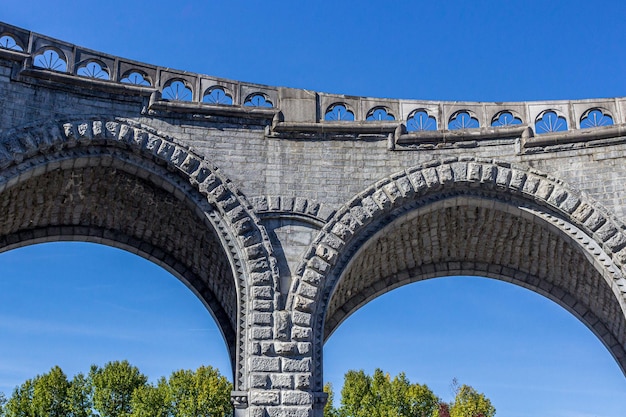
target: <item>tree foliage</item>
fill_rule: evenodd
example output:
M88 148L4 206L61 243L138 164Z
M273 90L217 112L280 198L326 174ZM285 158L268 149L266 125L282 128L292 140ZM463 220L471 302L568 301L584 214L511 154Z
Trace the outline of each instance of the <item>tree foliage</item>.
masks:
M496 411L494 407L484 394L478 392L470 386L466 385L462 385L457 391L454 402L450 407L450 417L493 417Z
M172 406L172 414L178 417L200 417L227 416L232 414L232 408L229 401L222 401L223 398L230 398L231 385L225 377L221 376L217 370L209 366L203 367L197 368L196 372L190 371L177 371L172 374L168 381Z
M168 378L162 377L154 384L148 383L146 376L126 361L108 362L104 367L92 366L87 376L81 373L69 380L60 367L55 366L47 373L29 379L15 389L8 400L0 392L0 417L232 417L232 407L230 403L231 383L218 370L209 366L202 366L195 371L181 370L173 372ZM495 409L487 397L470 386L453 383L455 394L454 402L444 403L427 386L410 382L404 373L392 377L377 368L372 376L368 375L363 371L349 371L345 374L339 409L334 407L334 394L331 384L324 385L324 390L328 395L328 401L324 408L324 417L495 417Z
M340 407L336 410L332 404L332 388L329 384L323 388L329 395L329 400L324 409L324 417L494 417L495 409L485 395L467 385L457 386L455 380L454 384L456 396L453 402L449 404L444 402L439 398L425 385L410 382L403 372L393 378L377 368L372 376L366 374L363 370L357 371L349 371L345 374L343 387L341 393Z
M80 372L79 374L75 375L71 382L68 390L69 410L68 417L90 417L94 416L93 411L93 388L90 379Z
M131 365L126 361L117 361L108 363L102 368L92 365L89 375L93 385L93 405L95 410L103 417L129 417L131 413L131 400L134 391L147 383L147 377L140 372L138 368Z
M5 413L4 415L5 405L7 400L5 394L1 392L0 393L0 417L4 417Z
M173 372L169 378L160 378L156 384L149 384L146 376L126 361L108 362L104 367L92 366L87 376L79 372L71 381L58 366L53 367L49 372L26 381L15 389L8 402L0 392L0 417L229 417L233 415L230 403L231 384L216 368L200 366L196 371L182 370Z
M35 379L33 386L32 410L36 416L59 417L67 417L69 413L69 405L68 392L70 384L66 376L59 366L55 366L47 373Z
M373 376L366 375L363 371L348 371L345 376L342 392L341 405L338 411L339 417L430 417L434 412L439 402L438 398L426 385L412 384L403 372L392 379L389 374L384 374L382 370L376 369Z
M323 387L323 391L328 395L326 403L324 407L323 414L324 417L339 417L337 409L333 407L334 399L334 393L333 389L332 384L328 382Z
M18 387L16 387L11 397L6 404L5 413L7 417L34 417L35 415L33 407L33 403L34 383L33 379L28 379L23 384ZM39 377L35 377L36 380Z
M131 402L132 412L131 417L167 417L171 415L172 408L169 390L165 378L161 378L158 382L156 386L152 385L144 385L136 389L133 394Z

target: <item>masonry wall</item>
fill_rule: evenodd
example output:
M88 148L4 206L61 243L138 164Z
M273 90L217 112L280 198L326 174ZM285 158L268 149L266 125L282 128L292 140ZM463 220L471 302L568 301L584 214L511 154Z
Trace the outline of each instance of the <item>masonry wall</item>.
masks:
M492 259L508 249L491 243L482 251L493 258L464 256L442 260L441 265L424 262L423 277L436 276L432 271L481 272L503 279L526 273L528 286L541 293L554 271L545 265L546 277L533 275L518 264L522 252L540 254L524 260L530 266L551 255L535 249L549 241L540 235L548 230L555 248L566 247L568 256L559 263L565 271L555 285L583 272L590 278L586 289L572 290L573 296L555 288L554 299L568 298L560 303L580 315L612 351L620 364L626 364L626 351L623 310L626 287L621 273L626 249L626 192L626 132L622 125L536 136L529 124L546 108L554 108L574 121L597 102L534 104L429 103L430 108L443 122L457 110L470 109L485 123L494 112L510 108L525 114L524 125L500 130L487 127L452 132L443 128L436 132L406 133L406 119L417 104L388 99L386 104L404 118L402 122L366 122L365 115L379 101L221 81L233 88L236 105L228 106L163 100L162 90L176 75L193 87L195 96L211 78L137 64L154 74L154 84L147 87L84 78L71 71L63 74L33 67L29 53L0 51L0 155L11 162L0 168L19 165L28 147L18 142L36 133L39 126L57 126L55 147L74 146L81 126L91 129L89 120L118 120L134 138L154 136L154 148L131 146L120 137L97 138L103 145L109 138L113 149L146 154L151 163L179 176L169 183L148 177L146 183L183 197L173 184L179 179L195 198L204 198L217 218L213 227L236 278L224 283L238 296L236 307L230 297L228 322L234 328L230 347L236 360L234 401L238 416L320 416L325 397L321 390L322 370L323 318L333 289L352 293L354 284L369 279L360 299L336 298L331 311L349 310L376 292L409 280L409 272L396 270L399 254L415 240L404 233L420 227L441 242L440 253L449 253L446 219L474 218L465 209L473 204L484 210L486 230L505 241L509 227L493 227L504 218L511 223L524 216L512 200L536 203L533 216L523 224L529 238L507 254L513 259L502 265ZM436 193L446 186L464 187L463 192L479 191L454 215L445 216L445 207L420 223L400 222L386 231L386 221L443 196ZM319 114L338 100L353 107L360 121L322 121ZM261 88L277 106L267 109L248 108L243 104L246 94ZM606 310L600 319L583 308L596 284L605 290L594 311ZM80 164L87 164L90 148L99 146L85 135ZM428 241L414 250L413 259L435 247ZM605 105L620 117L626 100ZM352 271L344 269L360 249L363 256ZM462 269L460 260L484 264L484 268ZM466 232L476 238L486 233L469 225ZM390 250L382 254L375 250L377 242ZM63 124L79 121L69 134ZM457 246L467 245L466 239L458 235ZM101 56L120 66L116 57ZM558 213L560 224L553 226L554 214ZM388 238L372 236L385 230ZM383 270L393 271L386 277L376 271ZM503 207L491 213L496 201ZM173 210L168 216L178 216L182 210ZM477 244L465 247L476 253ZM336 315L334 326L344 317ZM171 229L170 238L180 232Z

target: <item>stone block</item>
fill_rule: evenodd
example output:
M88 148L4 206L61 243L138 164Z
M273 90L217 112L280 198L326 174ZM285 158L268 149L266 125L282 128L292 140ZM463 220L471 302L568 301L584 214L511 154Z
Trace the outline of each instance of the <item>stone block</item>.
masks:
M268 313L253 312L252 315L252 324L272 326L272 313L266 312Z
M299 359L281 358L282 362L282 368L283 372L300 372L298 373L307 372L311 372L311 359L309 358Z
M280 371L280 358L276 357L262 357L254 356L249 359L249 366L251 372L276 372Z
M302 342L304 343L299 343L297 344L297 348L298 354L303 355L307 355L311 354L312 347L312 343L308 342Z
M271 386L274 389L292 389L294 386L294 379L293 375L289 374L273 374L270 376Z
M311 328L308 327L294 326L292 328L292 339L298 341L310 341L311 337Z
M296 343L294 342L276 342L274 348L276 354L283 355L291 355L295 353L296 353Z
M258 373L253 373L250 377L250 384L251 388L256 388L267 389L269 386L270 381L270 377L266 374Z
M250 397L249 401L251 405L273 405L275 406L280 404L280 391L260 390L252 389L250 393Z
M272 339L273 335L273 329L270 327L254 327L251 331L252 336L253 340L267 340Z
M305 374L296 374L294 377L294 384L296 389L307 390L305 389L310 389L311 385L311 375L307 373Z
M281 407L267 407L267 412L270 417L311 417L311 412L310 407L294 407L296 406L288 407L283 406Z
M302 391L284 391L280 394L282 394L282 405L309 405L313 403L313 397L311 393Z

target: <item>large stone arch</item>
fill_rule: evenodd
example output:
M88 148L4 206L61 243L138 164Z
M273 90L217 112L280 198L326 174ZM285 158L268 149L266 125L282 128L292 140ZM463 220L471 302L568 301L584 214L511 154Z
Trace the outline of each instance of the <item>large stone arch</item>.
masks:
M516 283L551 298L571 312L590 328L607 347L622 369L626 373L626 282L624 278L626 255L626 240L624 225L591 200L553 177L529 168L496 161L469 158L437 161L395 174L366 189L341 208L322 230L311 246L294 280L288 305L293 318L292 337L296 340L304 335L312 341L311 357L314 390L322 390L322 346L325 339L347 316L376 296L406 283L437 276L466 274L487 276Z
M40 242L59 240L82 240L107 244L131 251L164 267L186 284L204 303L217 321L228 347L233 368L235 389L246 389L246 358L249 306L254 298L255 277L262 276L265 286L264 297L272 302L278 281L267 237L242 193L215 167L176 140L130 120L96 118L74 122L54 122L7 131L0 140L0 251Z

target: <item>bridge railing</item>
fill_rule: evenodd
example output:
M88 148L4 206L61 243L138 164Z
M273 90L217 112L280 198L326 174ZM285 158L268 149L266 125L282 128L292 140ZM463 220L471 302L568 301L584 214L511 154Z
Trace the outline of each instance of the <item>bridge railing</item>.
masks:
M166 68L126 59L91 50L0 22L0 57L21 63L20 74L46 78L64 82L91 83L95 88L112 89L129 94L151 95L151 109L156 111L185 112L226 115L242 115L271 120L272 133L279 136L286 132L386 135L392 136L393 145L398 144L510 137L524 137L532 143L554 142L553 137L566 142L576 138L621 136L626 119L626 98L618 98L587 100L495 103L483 102L449 102L358 97L242 82Z

